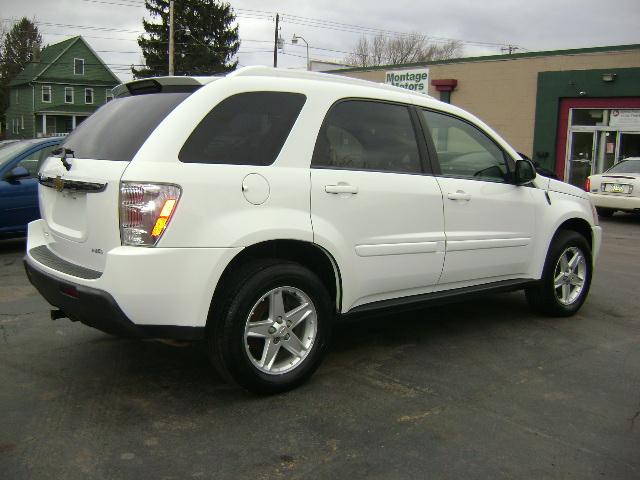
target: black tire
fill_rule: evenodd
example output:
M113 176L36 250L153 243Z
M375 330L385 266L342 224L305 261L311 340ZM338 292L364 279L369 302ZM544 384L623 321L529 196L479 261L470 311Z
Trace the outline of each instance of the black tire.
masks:
M599 216L602 217L610 217L614 214L615 210L609 208L597 207L596 209Z
M262 394L271 394L283 392L295 388L305 381L313 374L320 364L326 351L331 335L334 311L330 297L324 285L314 273L299 264L284 260L273 259L253 261L241 267L226 280L220 295L216 295L209 316L207 327L207 336L210 358L214 366L223 377L236 383L248 390ZM291 370L280 374L266 373L253 364L248 349L245 345L245 325L253 308L266 293L285 286L297 289L310 298L316 313L316 327L315 338L305 357Z
M580 234L574 231L559 230L554 238L550 246L545 263L541 280L524 291L529 305L534 311L555 317L567 317L575 314L581 307L587 297L591 282L593 269L591 248L587 240ZM556 268L561 257L569 248L576 248L581 251L585 261L585 272L582 289L573 301L568 304L563 303L559 298L554 287Z

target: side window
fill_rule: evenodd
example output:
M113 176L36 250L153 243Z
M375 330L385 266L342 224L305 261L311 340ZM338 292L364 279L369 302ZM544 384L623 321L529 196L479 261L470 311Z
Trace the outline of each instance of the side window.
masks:
M467 177L474 179L507 182L509 175L503 152L493 141L482 132L465 121L448 115L425 110L421 111L427 124L436 149L442 174L446 176Z
M349 100L338 103L330 110L326 117L317 139L311 166L318 167L381 171L401 173L414 173L421 172L420 156L408 107L372 101L356 100Z
M179 153L180 161L187 163L229 164L242 165L271 165L277 158L307 98L301 94L285 92L249 92L231 96L221 102L209 112L191 134Z

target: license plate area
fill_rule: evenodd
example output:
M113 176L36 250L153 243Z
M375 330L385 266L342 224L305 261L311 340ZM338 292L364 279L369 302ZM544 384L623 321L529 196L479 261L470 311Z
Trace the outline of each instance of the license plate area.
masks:
M630 194L632 191L632 185L628 184L610 183L602 183L602 191L609 193L626 194Z

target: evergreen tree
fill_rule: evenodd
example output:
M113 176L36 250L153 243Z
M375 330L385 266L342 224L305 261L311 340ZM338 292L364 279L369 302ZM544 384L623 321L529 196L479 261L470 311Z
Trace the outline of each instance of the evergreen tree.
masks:
M207 75L234 70L238 61L233 59L239 48L238 26L232 26L236 18L230 4L214 0L176 0L174 4L174 75ZM146 35L138 37L138 43L142 50L146 66L139 69L132 67L132 72L135 78L168 75L169 21L169 0L145 0L145 6L154 21L160 19L160 24L143 20L143 25Z
M0 111L4 118L4 113L9 104L9 83L17 74L21 72L28 63L39 58L42 45L42 38L35 23L23 17L5 34L1 40L0 51Z

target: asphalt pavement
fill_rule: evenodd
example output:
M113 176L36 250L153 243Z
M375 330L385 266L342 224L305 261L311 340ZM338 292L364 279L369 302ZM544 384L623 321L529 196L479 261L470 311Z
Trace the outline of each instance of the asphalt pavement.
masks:
M481 300L358 321L338 327L330 354L313 378L301 388L280 396L258 397L226 384L212 372L201 343L178 347L155 342L119 339L67 320L49 321L49 307L29 284L22 268L23 240L0 241L0 479L267 479L290 478L319 479L500 478L640 479L640 216L618 215L604 221L603 247L589 298L577 316L552 320L529 312L521 292L489 296Z

